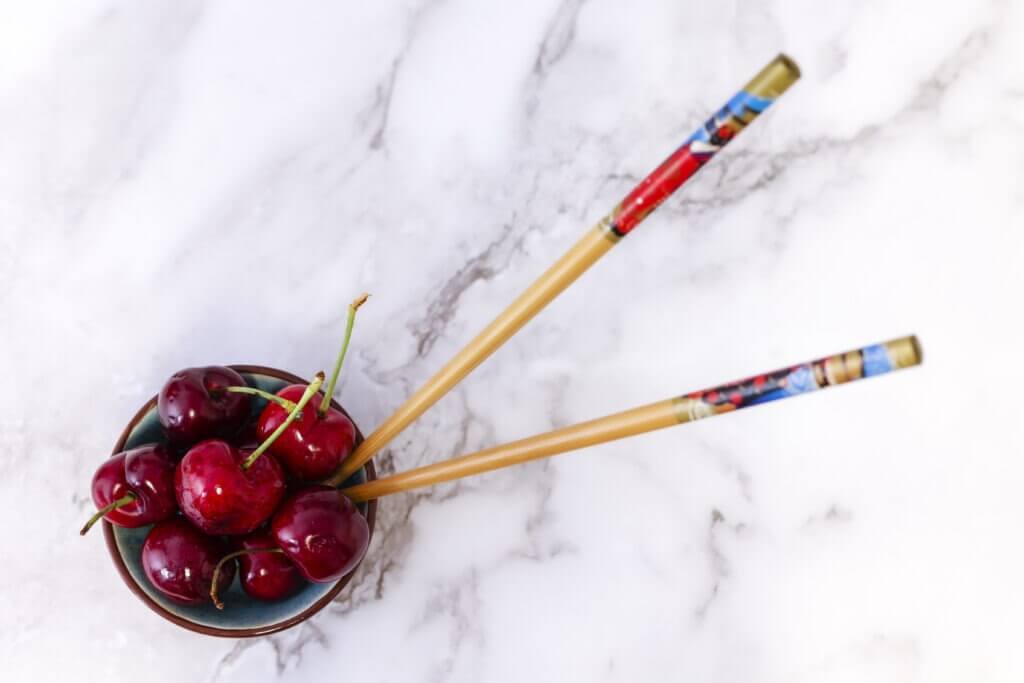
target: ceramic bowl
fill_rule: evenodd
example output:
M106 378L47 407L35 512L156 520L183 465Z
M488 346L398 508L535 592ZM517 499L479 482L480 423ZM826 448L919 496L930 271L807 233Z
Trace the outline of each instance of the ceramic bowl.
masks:
M262 602L247 597L241 590L237 576L228 590L220 594L226 608L219 610L210 603L198 606L186 606L172 601L154 589L143 572L141 561L141 547L151 526L130 529L115 526L104 520L104 534L111 557L120 574L131 591L157 614L182 627L202 634L225 637L252 637L281 631L304 621L330 603L347 585L358 567L335 583L325 584L307 584L300 592L285 600L277 602ZM157 418L155 395L136 414L126 427L114 447L113 454L148 443L166 441ZM232 365L250 385L274 393L289 384L307 384L308 381L281 370L251 365ZM376 500L358 506L368 523L372 540L375 523ZM362 470L351 477L347 485L375 479L376 474L371 460ZM258 414L266 404L266 400L253 396L252 405L253 415ZM357 444L364 438L357 428ZM334 407L345 412L335 401Z

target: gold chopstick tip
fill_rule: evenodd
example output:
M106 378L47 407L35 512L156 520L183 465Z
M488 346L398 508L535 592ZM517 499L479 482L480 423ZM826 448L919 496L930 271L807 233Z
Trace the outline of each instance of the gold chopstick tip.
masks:
M800 78L801 74L799 67L790 57L781 53L761 70L743 89L747 92L755 96L773 99L777 98L787 90Z

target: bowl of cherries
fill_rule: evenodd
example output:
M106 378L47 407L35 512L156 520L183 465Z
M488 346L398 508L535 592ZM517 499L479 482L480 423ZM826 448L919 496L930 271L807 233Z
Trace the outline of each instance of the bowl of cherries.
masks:
M193 367L176 372L127 424L110 455L96 470L90 490L97 510L80 532L84 535L100 519L112 561L129 588L155 612L186 629L215 636L244 637L274 633L302 622L330 603L347 585L364 556L374 529L376 502L356 504L320 481L330 478L363 438L351 417L332 397L351 335L355 312L365 295L351 304L342 348L327 386L322 371L310 382L278 369L248 365ZM346 486L376 478L372 461L345 481Z

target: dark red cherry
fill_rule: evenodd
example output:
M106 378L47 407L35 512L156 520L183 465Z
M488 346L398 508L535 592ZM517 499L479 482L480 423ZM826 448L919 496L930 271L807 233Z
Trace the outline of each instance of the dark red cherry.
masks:
M101 517L118 526L134 528L157 522L170 516L177 510L174 488L175 465L167 448L160 444L150 444L119 453L105 460L96 471L92 481L91 494L98 511L81 530L82 535Z
M316 411L303 411L300 418L286 428L281 436L273 445L272 450L292 476L302 481L315 481L332 476L341 463L352 451L356 436L355 426L343 413L333 408L330 401L342 368L350 340L357 310L368 298L369 294L362 294L349 305L344 337L332 374L324 392L317 394ZM261 438L266 438L285 423L289 411L272 401L261 412L256 431ZM303 385L292 385L281 390L276 396L292 402L305 392Z
M243 449L255 450L259 445L261 441L257 434L257 430L258 416L246 421L235 436L231 439L231 443L237 447Z
M160 592L173 600L185 604L199 604L209 601L214 570L218 562L228 551L223 542L218 539L206 536L178 516L156 524L150 531L145 540L142 551L142 563L144 571L151 584ZM221 592L229 586L234 576L235 570L233 563L227 563L218 577L217 588Z
M291 560L281 552L271 534L266 530L261 530L239 539L238 550L254 551L239 556L238 560L240 567L240 583L246 594L255 599L267 601L281 600L294 594L306 583L301 573ZM268 549L272 552L254 552Z
M228 386L245 386L245 380L235 371L227 367L210 366L184 369L171 376L158 395L158 415L170 441L176 445L191 445L204 439L217 437L228 438L235 434L249 416L251 400L248 395L225 391Z
M365 519L350 500L340 495L336 489L324 486L312 486L295 493L284 502L272 520L271 530L277 544L308 580L321 583L336 581L354 569L364 556L369 542L369 528Z
M216 535L240 535L252 532L267 520L274 512L285 493L284 473L274 458L266 453L257 458L246 470L243 466L251 451L236 448L223 440L211 439L195 445L185 455L175 472L175 492L180 509L194 525L207 534Z
M318 393L308 409L302 411L301 417L295 420L271 446L270 451L292 475L301 480L311 482L326 478L333 474L343 460L352 452L356 437L355 427L348 417L332 407L322 416L315 407L321 404L324 394ZM257 425L257 435L262 440L270 436L286 419L289 413L278 404L268 403L261 413ZM276 395L296 403L305 391L305 385L298 384L285 387Z

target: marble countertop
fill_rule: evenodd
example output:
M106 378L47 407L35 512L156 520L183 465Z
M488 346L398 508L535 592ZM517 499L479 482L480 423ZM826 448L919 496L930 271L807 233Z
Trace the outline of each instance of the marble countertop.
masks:
M0 650L5 681L236 681L1018 681L1022 679L1024 446L1021 298L1024 249L1024 4L1009 2L600 2L596 0L319 2L300 3L87 0L0 5L0 352L7 388L0 393L0 506L5 522ZM912 332L925 344L925 367L383 501L371 553L350 590L313 620L279 635L240 642L196 636L159 619L125 589L98 537L79 538L92 471L130 415L173 370L190 365L251 361L309 375L332 361L348 300L367 289L340 398L366 431L380 421L779 50L800 62L804 78L679 194L402 436L379 459L385 471L400 470L765 370Z

